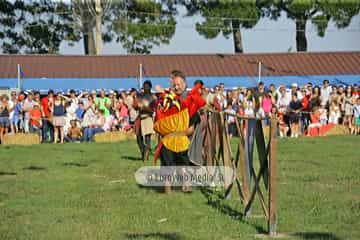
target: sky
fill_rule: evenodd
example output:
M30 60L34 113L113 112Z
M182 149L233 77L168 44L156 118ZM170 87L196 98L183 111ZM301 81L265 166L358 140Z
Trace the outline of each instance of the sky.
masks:
M199 16L189 17L182 17L185 13L185 9L180 9L177 19L177 25L175 34L168 45L164 44L158 46L154 46L152 50L152 54L164 54L209 53L233 53L233 40L231 36L227 39L220 34L216 39L206 39L197 33L194 26L196 22L201 22L203 18ZM286 14L283 14L276 22L263 17L253 29L241 29L244 49L245 53L283 52L296 51L295 26L295 22L286 18ZM344 29L337 29L333 23L330 23L324 37L319 37L314 26L308 20L307 27L308 51L314 52L321 51L360 51L360 14L352 18L351 25ZM126 50L121 47L120 43L113 42L103 45L103 55L126 54ZM61 43L60 54L74 54L79 55L83 54L83 45L81 40L73 47L69 47L66 42Z

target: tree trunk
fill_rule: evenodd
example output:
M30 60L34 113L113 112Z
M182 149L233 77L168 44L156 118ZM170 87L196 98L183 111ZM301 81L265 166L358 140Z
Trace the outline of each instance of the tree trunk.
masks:
M307 46L306 29L306 18L300 18L296 19L296 42L297 50L298 52L303 51L307 51Z
M240 24L238 20L232 20L232 26L234 46L235 53L243 53L242 37L241 34L240 28Z
M90 27L89 27L84 35L84 42L85 52L87 48L87 50L89 55L96 55L95 41L94 36L93 29ZM85 44L85 35L87 40Z
M103 44L102 39L102 11L101 2L100 0L96 0L96 53L97 55L101 55L102 53L102 48Z
M83 33L83 38L84 52L85 55L89 55L89 51L88 40L88 35Z

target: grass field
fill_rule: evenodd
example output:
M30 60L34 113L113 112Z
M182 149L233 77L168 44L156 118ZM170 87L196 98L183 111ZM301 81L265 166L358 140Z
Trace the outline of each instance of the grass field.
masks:
M162 240L175 239L254 239L255 235L267 231L265 219L260 217L246 218L242 217L243 208L234 192L231 199L225 201L215 192L198 189L191 194L176 192L168 196L151 189L140 187L135 183L134 172L144 164L138 158L138 152L134 141L129 142L106 144L85 144L41 145L29 147L13 146L0 146L0 239L75 239L79 240L102 239L158 239ZM278 140L278 173L279 177L278 208L278 232L297 234L291 239L360 239L360 138L351 136L328 137ZM261 215L261 210L257 205L252 212L256 216Z

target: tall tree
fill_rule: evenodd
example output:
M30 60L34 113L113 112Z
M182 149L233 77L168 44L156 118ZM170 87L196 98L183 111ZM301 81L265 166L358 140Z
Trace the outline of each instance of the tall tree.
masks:
M138 0L129 1L127 0L119 0L115 1L107 0L72 0L72 8L77 20L77 24L83 36L85 54L96 54L95 44L99 43L99 39L105 42L117 41L130 53L150 53L153 45L168 44L175 31L176 22L174 16L177 10L173 1L157 0L148 1ZM94 32L94 28L99 29L103 28L102 37L99 36L99 30ZM97 33L96 41L93 33ZM101 8L95 6L101 3ZM101 19L101 26L99 20Z
M333 21L338 28L345 28L350 24L352 17L359 13L360 5L360 1L344 0L325 0L321 1L315 0L277 0L262 6L262 9L266 15L276 20L280 15L282 11L286 12L287 17L295 21L296 27L296 43L297 51L307 51L308 45L306 35L307 22L310 21L316 26L318 35L321 37L325 36L326 30L330 21Z
M255 26L261 17L261 12L257 5L255 0L240 1L230 0L220 0L216 1L183 1L183 3L186 7L188 11L188 15L192 16L199 13L205 20L200 23L196 23L196 29L198 33L208 39L213 39L222 33L224 37L229 38L231 35L233 39L234 50L236 53L240 53L244 52L244 49L242 41L241 28L251 28Z
M18 0L12 1L8 0L0 1L0 42L3 53L58 53L62 41L67 41L71 44L80 40L79 33L74 29L72 16L68 14L70 10L68 5L62 2L56 1L38 0L40 1L22 1Z
M111 24L107 26L109 31L111 31L117 42L118 42L130 53L134 53L149 54L154 45L169 44L170 40L175 33L176 23L174 15L175 15L176 11L175 5L170 1L161 1L151 0L147 1L139 0L135 0L131 1L122 1L122 4L116 5L113 13L117 13L113 19Z

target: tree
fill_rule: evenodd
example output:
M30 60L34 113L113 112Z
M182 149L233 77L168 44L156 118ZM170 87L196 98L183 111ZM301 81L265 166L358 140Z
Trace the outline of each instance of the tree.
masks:
M60 45L62 41L69 41L69 45L79 40L79 33L74 29L72 16L67 13L70 11L67 4L57 1L49 1L45 0L35 1L22 1L18 0L14 1L7 1L0 1L0 42L3 53L36 53L40 54L45 53L58 53Z
M171 1L150 1L136 0L132 1L120 0L116 1L102 0L72 0L72 8L77 20L79 28L82 33L84 42L85 54L96 54L95 44L99 44L100 40L107 42L115 41L121 43L123 47L130 53L150 53L153 45L168 44L175 31L176 22L174 16L176 12L175 4ZM97 30L95 32L97 36L95 43L94 30L95 26ZM100 31L103 27L106 31ZM100 38L100 32L103 37ZM99 20L101 18L101 26ZM99 2L102 5L99 7Z
M296 41L297 51L307 51L306 25L309 20L316 26L318 35L321 37L325 36L326 29L330 21L334 21L336 26L339 28L345 28L350 24L352 17L359 13L360 5L359 1L347 0L325 0L321 1L315 0L276 0L269 4L261 6L264 12L264 14L276 20L280 15L281 11L286 11L287 17L295 21L296 25Z
M222 33L224 37L229 38L232 34L235 54L244 52L243 44L242 43L241 28L251 28L255 26L261 17L261 12L257 5L255 0L240 1L222 0L217 1L183 1L183 3L186 7L188 11L188 15L192 16L198 13L206 19L200 23L196 23L196 29L198 33L208 39L212 39L216 37L221 33Z
M176 23L174 16L176 10L171 1L151 1L136 0L132 1L124 1L120 4L114 6L113 13L114 18L112 20L111 24L108 25L108 31L112 31L112 36L115 37L117 42L121 43L123 47L130 53L136 53L149 54L154 45L169 44L170 40L175 33Z

